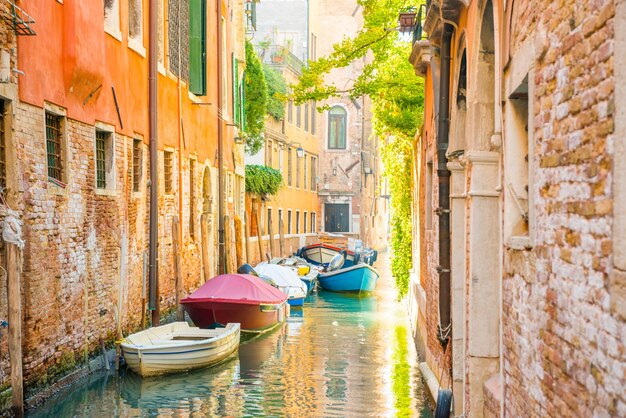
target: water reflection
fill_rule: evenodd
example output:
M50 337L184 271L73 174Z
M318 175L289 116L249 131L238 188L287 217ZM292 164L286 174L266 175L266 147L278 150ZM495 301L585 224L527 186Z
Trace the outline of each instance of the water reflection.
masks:
M428 409L423 406L423 395L415 351L410 339L403 305L396 302L390 279L379 281L379 288L375 294L366 297L322 292L311 294L303 310L296 310L284 325L267 334L242 340L238 354L218 367L171 376L142 379L130 372L120 375L94 376L28 415L37 417L106 416L403 416L430 416Z

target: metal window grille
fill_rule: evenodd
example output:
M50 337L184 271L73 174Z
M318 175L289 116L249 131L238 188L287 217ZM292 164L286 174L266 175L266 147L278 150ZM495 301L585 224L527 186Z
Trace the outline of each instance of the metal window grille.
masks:
M96 187L102 189L106 188L106 144L109 133L102 131L96 131Z
M0 186L1 190L0 191L4 191L6 187L6 146L5 127L5 123L4 119L5 115L5 105L2 100L0 103Z
M287 233L290 234L292 233L292 211L290 210L288 210L287 215Z
M183 80L188 80L189 76L189 0L168 0L168 40L169 62L170 71Z
M61 147L61 138L62 134L61 129L61 117L50 113L46 113L46 143L47 151L48 177L58 181L62 181L62 170Z
M172 157L173 153L166 151L164 153L164 190L166 194L171 194L173 189L172 184Z
M136 138L133 142L133 179L132 177L133 185L133 191L138 192L140 188L141 170L142 169L141 164L142 141Z

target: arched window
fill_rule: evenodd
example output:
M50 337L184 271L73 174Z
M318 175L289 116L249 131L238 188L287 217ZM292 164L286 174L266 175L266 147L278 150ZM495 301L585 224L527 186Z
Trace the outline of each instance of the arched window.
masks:
M328 149L346 149L346 126L347 112L342 106L333 106L329 112L328 141Z

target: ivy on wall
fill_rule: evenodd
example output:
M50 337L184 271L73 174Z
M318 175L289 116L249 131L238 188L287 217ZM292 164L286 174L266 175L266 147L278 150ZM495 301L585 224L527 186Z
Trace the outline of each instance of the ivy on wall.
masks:
M282 175L280 171L263 165L245 165L245 192L260 196L270 195L276 195L280 189L283 183Z
M268 91L267 114L271 116L278 121L284 119L285 115L285 106L287 90L287 85L281 73L267 65L263 66L265 78Z
M245 50L246 54L245 101L246 131L246 152L251 155L255 154L260 150L263 145L263 133L265 116L267 112L268 96L268 90L265 78L263 67L256 53L252 44L246 40Z

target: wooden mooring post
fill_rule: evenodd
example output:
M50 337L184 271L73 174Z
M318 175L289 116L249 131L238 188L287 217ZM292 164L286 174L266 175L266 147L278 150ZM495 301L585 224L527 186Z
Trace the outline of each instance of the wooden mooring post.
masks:
M224 266L224 273L228 274L233 272L231 267L232 261L231 263L232 253L231 248L232 242L231 231L230 218L227 214L224 217L224 246L225 250L224 251L225 255Z
M275 243L273 231L272 219L271 214L268 214L268 226L269 246L269 251L270 257L269 255L270 261L272 257L273 258L276 253L275 250Z
M5 232L3 236L5 243L5 250L8 310L8 348L10 361L11 379L11 384L13 396L12 405L12 412L15 417L22 417L24 413L23 368L22 341L22 315L21 292L22 254L23 241L21 239L21 229L16 215L11 214L11 210L3 208L6 216L4 227L12 230L13 240L7 240ZM12 223L7 222L9 216L13 219ZM12 224L16 228L11 228Z
M173 216L172 221L172 234L173 252L174 262L175 284L175 300L177 308L176 309L176 321L184 321L184 313L183 308L180 304L182 293L182 276L180 258L180 240L179 221L178 216Z
M244 212L244 222L245 240L245 244L246 254L245 259L248 264L251 262L252 254L252 250L250 240L250 221L247 212Z
M235 215L234 220L234 240L236 257L236 261L235 268L237 268L243 264L245 259L243 252L244 250L242 226L242 221L239 216Z
M254 209L254 205L253 207L253 211L255 219L257 234L258 241L259 255L259 261L263 261L263 253L262 236L261 225L260 225L258 212Z

